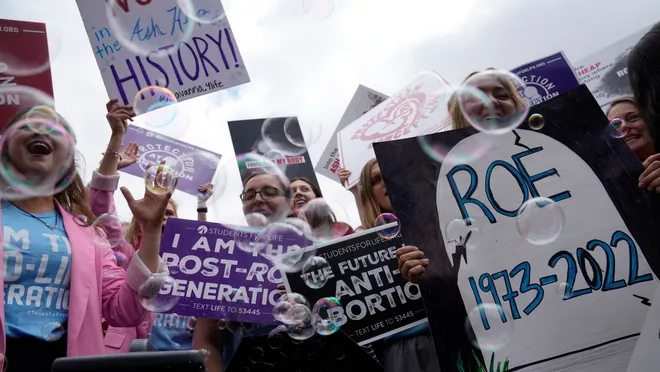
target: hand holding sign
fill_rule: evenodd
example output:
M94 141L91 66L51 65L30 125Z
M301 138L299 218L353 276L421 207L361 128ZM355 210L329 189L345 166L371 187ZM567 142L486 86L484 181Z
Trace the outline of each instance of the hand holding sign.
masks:
M429 260L424 257L424 252L413 246L404 246L396 250L396 255L398 263L398 267L404 279L413 283L418 283L420 277L425 271L425 267L429 264Z
M656 193L660 193L660 154L654 154L646 159L643 163L643 166L647 169L639 176L639 187L645 188L649 191L655 191Z

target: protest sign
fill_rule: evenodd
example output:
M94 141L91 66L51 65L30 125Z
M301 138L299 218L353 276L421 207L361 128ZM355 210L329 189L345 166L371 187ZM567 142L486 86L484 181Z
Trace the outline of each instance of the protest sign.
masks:
M243 154L252 153L263 156L279 166L289 179L296 177L305 177L320 189L309 154L306 147L298 119L294 117L273 118L233 121L228 122L231 137L235 153L238 156ZM255 164L247 164L245 169L241 169L241 177L244 181L252 173L261 169L260 165L255 162Z
M53 97L53 90L46 29L45 23L39 23L0 19L0 123L4 124L10 119L22 108L45 103L38 103L33 100L23 103L25 97L9 87L22 86L34 88L39 90L49 97Z
M146 1L124 0L76 0L109 97L118 99L125 105L133 104L137 93L151 86L162 86L171 92L156 91L142 92L136 101L145 102L144 107L160 107L162 102L181 101L249 82L249 77L220 0L203 0L186 3L182 9L183 2L175 0Z
M288 292L299 293L309 301L311 306L322 298L333 297L340 301L342 307L336 309L337 313L330 314L332 318L341 319L340 329L354 341L362 346L426 322L426 314L418 286L403 279L397 267L396 250L404 245L400 234L390 240L383 231L396 229L396 223L381 226L308 248L316 252L316 256L324 258L330 264L315 271L306 271L286 274L286 287ZM323 284L320 288L316 288L319 284Z
M279 293L275 287L284 281L280 269L262 255L277 252L284 253L306 247L307 242L296 236L274 236L263 249L255 249L254 239L258 236L242 227L206 222L169 218L162 239L160 252L163 260L167 265L175 284L164 286L160 293L181 297L175 307L168 312L184 315L207 318L235 320L251 323L276 324L272 311L279 298Z
M632 95L628 75L627 62L628 56L631 50L644 34L650 30L651 26L649 26L580 60L575 65L575 70L582 83L586 85L592 93L601 107L606 106L619 97Z
M436 131L448 122L447 103L453 91L443 78L439 75L430 72L421 74L412 82L396 94L387 99L374 110L370 111L353 122L337 134L337 140L341 166L351 172L346 188L351 188L357 184L362 167L375 156L371 145L375 142L388 141L395 139L408 138Z
M638 187L638 178L644 168L624 142L610 136L607 120L586 87L582 86L536 106L528 113L542 115L546 124L538 130L531 130L526 121L512 133L492 137L471 128L428 135L423 148L416 138L378 144L374 146L387 188L406 243L419 247L430 261L421 288L442 371L456 371L458 362L466 363L465 370L477 368L472 352L487 362L494 356L496 361L508 360L510 369L525 371L556 371L559 366L582 371L624 371L649 309L648 303L658 284L652 272L660 273L660 253L656 248L660 243L660 196ZM527 215L519 209L523 202L539 196L553 199L552 205L526 204L536 215ZM450 149L442 164L430 158L422 148ZM480 147L486 135L491 150L481 156L468 156ZM529 230L524 226L531 221L539 224ZM411 200L435 200L437 204L416 202ZM473 239L466 243L468 232Z
M315 168L316 172L323 175L336 182L339 182L337 173L341 166L339 158L339 150L337 147L337 133L351 123L384 101L388 96L361 85L360 84L330 139Z
M634 350L626 372L643 372L655 370L660 363L660 353L658 353L660 346L660 338L659 334L660 326L660 286L658 286L654 296L651 301L651 308L648 313L642 328L641 333Z
M551 99L580 85L579 80L575 73L573 68L562 51L526 64L512 70L525 84L525 88L520 90L520 94L528 101L530 107Z
M123 172L140 177L144 177L146 169L150 164L157 164L163 160L177 173L178 179L177 190L199 197L198 187L203 184L211 182L219 164L221 155L207 150L143 128L130 124L124 138L124 146L131 142L136 142L139 147L138 154L139 158L136 163L123 169Z

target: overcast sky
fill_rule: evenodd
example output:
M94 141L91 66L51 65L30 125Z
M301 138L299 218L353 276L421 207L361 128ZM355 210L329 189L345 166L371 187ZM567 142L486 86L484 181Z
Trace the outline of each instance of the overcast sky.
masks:
M228 18L252 81L230 92L220 92L180 103L190 125L175 123L163 133L224 155L216 180L223 193L210 207L210 221L244 224L240 201L240 184L226 121L236 119L261 118L276 115L298 115L307 139L312 160L316 162L358 85L362 84L391 96L418 72L434 70L453 83L458 83L471 71L491 67L508 69L561 50L571 61L576 61L660 19L660 0L335 0L332 14L327 13L333 0L304 0L318 3L312 6L314 14L303 16L294 11L303 0L224 0ZM105 104L108 98L79 13L74 0L0 0L0 18L45 22L48 30L56 106L76 113L68 119L76 131L79 149L86 159L86 180L97 165L111 133L105 118ZM351 194L336 183L319 176L323 192L340 219L357 227L359 219ZM192 197L177 192L174 197L181 205L180 217L196 218L196 203ZM135 195L141 195L144 187L142 179L122 173L121 185L129 187ZM131 212L118 191L116 198L120 216L128 220Z

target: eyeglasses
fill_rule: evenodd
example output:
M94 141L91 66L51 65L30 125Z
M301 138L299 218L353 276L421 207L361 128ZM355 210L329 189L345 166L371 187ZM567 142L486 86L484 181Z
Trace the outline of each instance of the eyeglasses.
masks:
M249 190L241 194L240 197L243 203L250 203L254 201L258 193L263 200L270 200L278 196L282 196L285 194L281 190L275 187L267 186L259 190Z

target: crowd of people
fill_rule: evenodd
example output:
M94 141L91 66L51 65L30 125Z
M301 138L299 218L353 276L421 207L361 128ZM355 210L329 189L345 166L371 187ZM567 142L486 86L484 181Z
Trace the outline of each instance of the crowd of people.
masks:
M27 258L47 257L42 269L59 279L57 283L66 298L56 312L43 302L43 311L51 311L50 316L27 317L8 296L25 290L42 293L50 290L38 275L8 276L5 268L4 284L5 302L0 311L4 334L0 341L7 371L48 371L55 358L67 356L85 356L126 352L134 339L147 339L157 350L207 349L207 369L212 372L221 371L227 366L246 331L252 336L270 334L275 325L244 324L237 333L236 327L223 319L199 319L147 312L140 302L137 290L152 276L167 273L168 269L159 255L161 236L169 218L178 216L178 207L170 192L161 194L145 189L142 198L135 199L136 190L120 189L133 215L131 223L123 227L93 225L99 215L116 213L114 198L120 176L118 171L136 162L138 144L131 143L122 148L128 125L135 115L131 107L121 105L114 99L107 103L107 119L112 133L100 164L87 187L77 172L73 156L62 170L61 165L69 151L65 136L76 137L64 118L47 111L35 113L33 106L24 109L2 127L3 136L11 132L0 158L14 173L54 192L3 198L0 212L6 266L8 261L8 246L20 238ZM312 228L329 224L336 229L334 236L348 235L377 226L376 218L384 213L394 213L378 163L375 158L365 164L359 177L359 184L350 190L358 207L361 225L354 229L331 214L324 216L303 216L306 204L322 196L321 190L305 178L285 179L266 172L253 174L244 181L240 197L245 215L261 214L270 224L288 218L304 218ZM627 129L622 138L646 169L639 179L639 187L660 193L660 156L656 139L660 129L660 68L660 24L654 27L633 49L629 58L629 73L634 97L624 97L612 102L606 113L609 120L619 119ZM387 371L440 371L429 323L425 323L364 347ZM470 85L483 93L499 117L511 116L525 107L526 103L512 83L493 74L470 75ZM398 268L405 279L416 283L422 281L429 261L422 251L411 245L397 249ZM447 105L455 130L469 126L468 114L478 116L482 108L474 106L472 112L459 109L456 96ZM198 220L205 221L208 210L206 202L213 192L213 184L199 186ZM55 133L34 123L36 118L59 123L66 133ZM43 339L43 328L54 323L59 325L61 335L55 339ZM99 248L95 242L98 235L119 243L113 248ZM343 185L351 174L346 169L337 172ZM14 188L10 180L2 179L2 190ZM126 259L117 260L116 250ZM68 180L64 188L59 186L64 179Z

